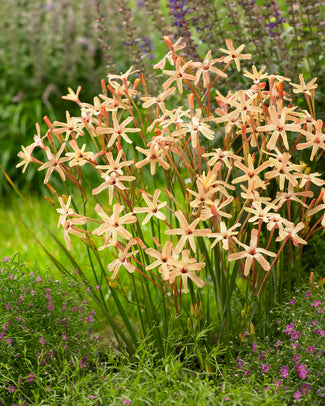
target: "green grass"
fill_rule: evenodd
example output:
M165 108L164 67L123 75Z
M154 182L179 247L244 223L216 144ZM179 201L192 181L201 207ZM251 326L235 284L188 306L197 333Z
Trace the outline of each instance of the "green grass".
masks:
M45 252L37 243L32 234L33 233L58 260L67 266L70 266L65 255L50 236L46 227L53 231L64 245L63 233L62 228L57 230L57 225L59 216L56 212L55 208L42 198L38 196L25 196L28 205L20 198L13 193L7 198L1 201L0 206L0 238L1 242L0 251L0 257L13 257L16 253L20 253L30 265L36 265L42 269L51 268L55 274L56 272L53 264ZM82 264L87 261L85 246L79 239L72 236L72 241L77 259Z

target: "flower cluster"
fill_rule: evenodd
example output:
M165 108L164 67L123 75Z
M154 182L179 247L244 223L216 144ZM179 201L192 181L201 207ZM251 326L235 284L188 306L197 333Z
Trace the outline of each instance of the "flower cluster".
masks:
M110 280L117 278L122 268L139 275L154 284L178 311L181 307L181 294L194 286L201 288L210 280L216 281L216 268L223 274L243 277L254 292L260 295L274 265L281 255L293 261L293 248L299 254L307 241L325 222L322 212L324 207L324 180L299 159L299 151L311 149L310 160L317 162L325 148L322 120L316 120L313 101L316 78L306 84L302 75L299 84L290 83L295 94L303 93L308 102L309 111L297 109L284 89L284 83L291 79L266 73L264 66L259 72L255 66L243 75L251 81L250 87L223 96L214 85L227 76L226 71L233 62L239 72L242 62L252 57L243 53L244 44L236 48L229 38L219 57L213 59L209 50L203 61L186 61L178 52L187 46L181 39L173 44L167 36L168 54L154 66L167 76L161 94L149 97L144 76L130 80L137 72L130 69L122 75L108 74L108 83L102 80L102 92L91 104L80 101L78 92L71 91L64 98L75 102L82 108L80 117L67 117L67 123L46 119L49 128L45 135L41 135L38 128L32 144L19 153L24 169L32 162L39 165L39 170L46 170L44 182L58 199L59 227L63 228L67 249L72 250L71 235L79 237L92 249L99 241L100 249L114 252L114 260L107 264L110 274L106 275L107 289L111 289ZM73 185L88 202L84 179L92 172L88 180L95 203L93 215L80 214L72 203L72 197L58 196L52 185L56 173L70 190ZM136 101L141 83L145 93L141 98L142 106ZM42 149L45 160L39 160L32 153Z

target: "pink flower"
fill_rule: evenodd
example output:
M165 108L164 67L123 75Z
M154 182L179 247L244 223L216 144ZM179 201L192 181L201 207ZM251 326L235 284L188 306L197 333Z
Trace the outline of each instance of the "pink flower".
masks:
M289 335L291 335L292 331L293 333L294 327L294 323L290 323L290 324L286 326L285 333Z
M308 394L306 393L311 392L311 386L308 384L303 384L301 388L301 389L304 394Z
M261 365L262 372L267 372L265 373L269 372L270 369L270 365L268 364L264 364L266 365Z
M302 394L300 391L296 391L293 396L295 400L299 400Z
M309 346L307 350L307 352L311 354L311 352L312 354L315 350L314 346Z
M283 366L282 368L281 366L280 373L281 371L281 376L285 379L289 376L288 369L288 367L287 366Z
M40 336L42 337L39 337L39 341L42 346L44 346L46 343L46 339L45 341L44 337Z
M297 332L292 332L290 340L295 340L299 338L301 334L300 331L295 331Z

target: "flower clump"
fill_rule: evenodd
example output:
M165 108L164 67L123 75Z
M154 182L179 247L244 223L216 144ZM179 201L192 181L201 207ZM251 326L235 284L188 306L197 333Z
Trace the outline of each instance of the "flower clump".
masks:
M243 72L250 84L245 88L222 96L216 85L227 76L226 70L234 63L238 71L251 56L243 53L244 45L235 48L231 39L226 41L227 47L218 58L213 59L209 51L203 61L186 61L180 54L186 45L181 39L174 43L165 37L169 50L165 57L154 66L166 76L160 95L149 96L144 76L131 68L122 75L108 74L108 82L102 81L102 94L95 97L92 104L83 102L79 99L80 87L75 93L71 88L64 98L79 104L81 115L73 118L67 112L67 123L46 119L48 131L41 135L38 124L34 142L19 153L24 169L31 163L38 165L40 171L45 170L44 182L57 199L59 222L68 250L72 249L71 235L77 236L93 249L97 246L113 257L106 261L105 288L109 291L123 268L156 286L178 312L182 306L181 295L196 287L214 291L220 313L226 297L217 299L217 280L226 274L228 283L237 276L243 278L255 294L260 295L276 262L281 258L293 266L294 256L299 256L310 237L324 225L324 182L319 172L312 172L310 164L315 166L325 148L322 120L316 120L314 100L316 78L306 85L302 75L299 85L290 82L289 78L267 73L264 67ZM309 110L299 110L283 87L290 85L294 94L304 94ZM77 210L77 199L71 191L73 186L78 190L85 203L94 202L91 215ZM70 196L58 195L58 178L62 181ZM282 273L290 272L290 267L284 266Z

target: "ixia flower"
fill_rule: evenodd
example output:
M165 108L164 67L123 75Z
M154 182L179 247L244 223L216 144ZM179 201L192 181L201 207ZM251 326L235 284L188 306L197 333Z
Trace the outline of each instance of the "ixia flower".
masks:
M108 265L108 270L112 272L113 272L112 279L116 278L116 277L121 266L123 266L129 273L133 273L136 269L134 265L130 262L131 257L135 256L138 252L138 250L132 251L129 252L130 248L137 243L136 239L132 238L128 243L124 249L120 248L119 249L119 254L118 258Z
M253 229L251 234L250 247L242 243L235 237L233 237L237 244L245 248L245 251L241 251L236 253L233 253L228 256L229 261L237 260L242 258L246 258L245 266L244 271L244 275L247 276L250 270L254 259L260 264L265 271L268 271L270 268L270 264L266 260L262 254L268 255L276 258L276 254L265 249L261 248L257 248L258 234L258 229Z
M213 66L216 62L221 62L225 58L220 58L211 60L211 50L209 50L203 62L193 62L193 67L198 68L197 72L196 73L196 79L195 84L197 85L200 79L200 78L202 74L203 80L203 85L205 88L209 86L210 83L209 72L212 72L217 75L221 77L226 78L227 76L228 75L219 69Z
M229 55L223 58L223 62L227 64L228 63L234 61L235 61L236 66L238 71L241 71L240 60L247 60L252 58L251 54L242 54L243 49L246 48L244 44L240 45L236 50L233 45L233 41L230 39L226 39L226 44L228 49L226 49L220 48L221 51Z
M158 198L161 192L159 189L156 189L153 196L153 200L151 201L147 195L143 191L142 196L146 203L148 207L137 207L133 209L133 213L148 213L144 220L143 219L142 225L144 225L148 223L153 216L154 216L163 221L166 220L166 215L160 212L160 208L161 210L165 205L166 207L167 202L163 202L158 204Z
M48 160L49 161L41 165L38 169L38 171L40 171L44 169L47 169L46 175L44 180L44 184L47 184L52 173L54 171L58 172L63 182L64 180L65 182L65 174L63 168L62 163L65 162L70 159L69 157L65 157L61 158L61 155L65 147L65 143L63 143L60 148L56 155L55 155L51 152L49 148L45 150Z
M199 222L200 222L200 218L195 219L191 224L188 223L182 211L178 210L175 214L181 226L181 228L174 229L165 231L165 234L172 235L182 235L175 248L176 252L181 252L187 240L191 247L194 252L196 251L196 247L195 243L194 236L206 236L211 233L211 229L198 229L196 228Z
M116 244L118 235L125 239L129 241L132 237L132 234L123 227L124 224L128 224L133 223L137 221L137 219L132 213L128 213L120 218L120 213L124 210L124 206L118 204L114 204L113 209L113 213L111 217L107 215L98 203L95 208L96 211L102 219L103 223L96 229L93 232L94 235L100 235L105 234L105 245L99 249L106 248L111 239L112 245Z
M119 141L121 137L127 142L127 143L132 144L132 140L128 137L127 133L133 132L138 132L142 131L138 128L133 128L125 127L134 119L131 117L126 118L121 124L118 121L116 112L112 112L113 127L111 128L99 127L96 128L96 133L99 134L110 134L110 138L106 148L110 148L114 143L117 139Z
M199 271L206 266L204 262L196 262L196 258L189 258L190 250L186 250L182 252L182 256L181 260L175 260L172 262L174 269L170 271L169 276L170 283L174 283L175 280L179 275L183 284L184 292L187 293L188 291L188 278L190 278L194 284L201 288L204 286L205 282L194 273Z

